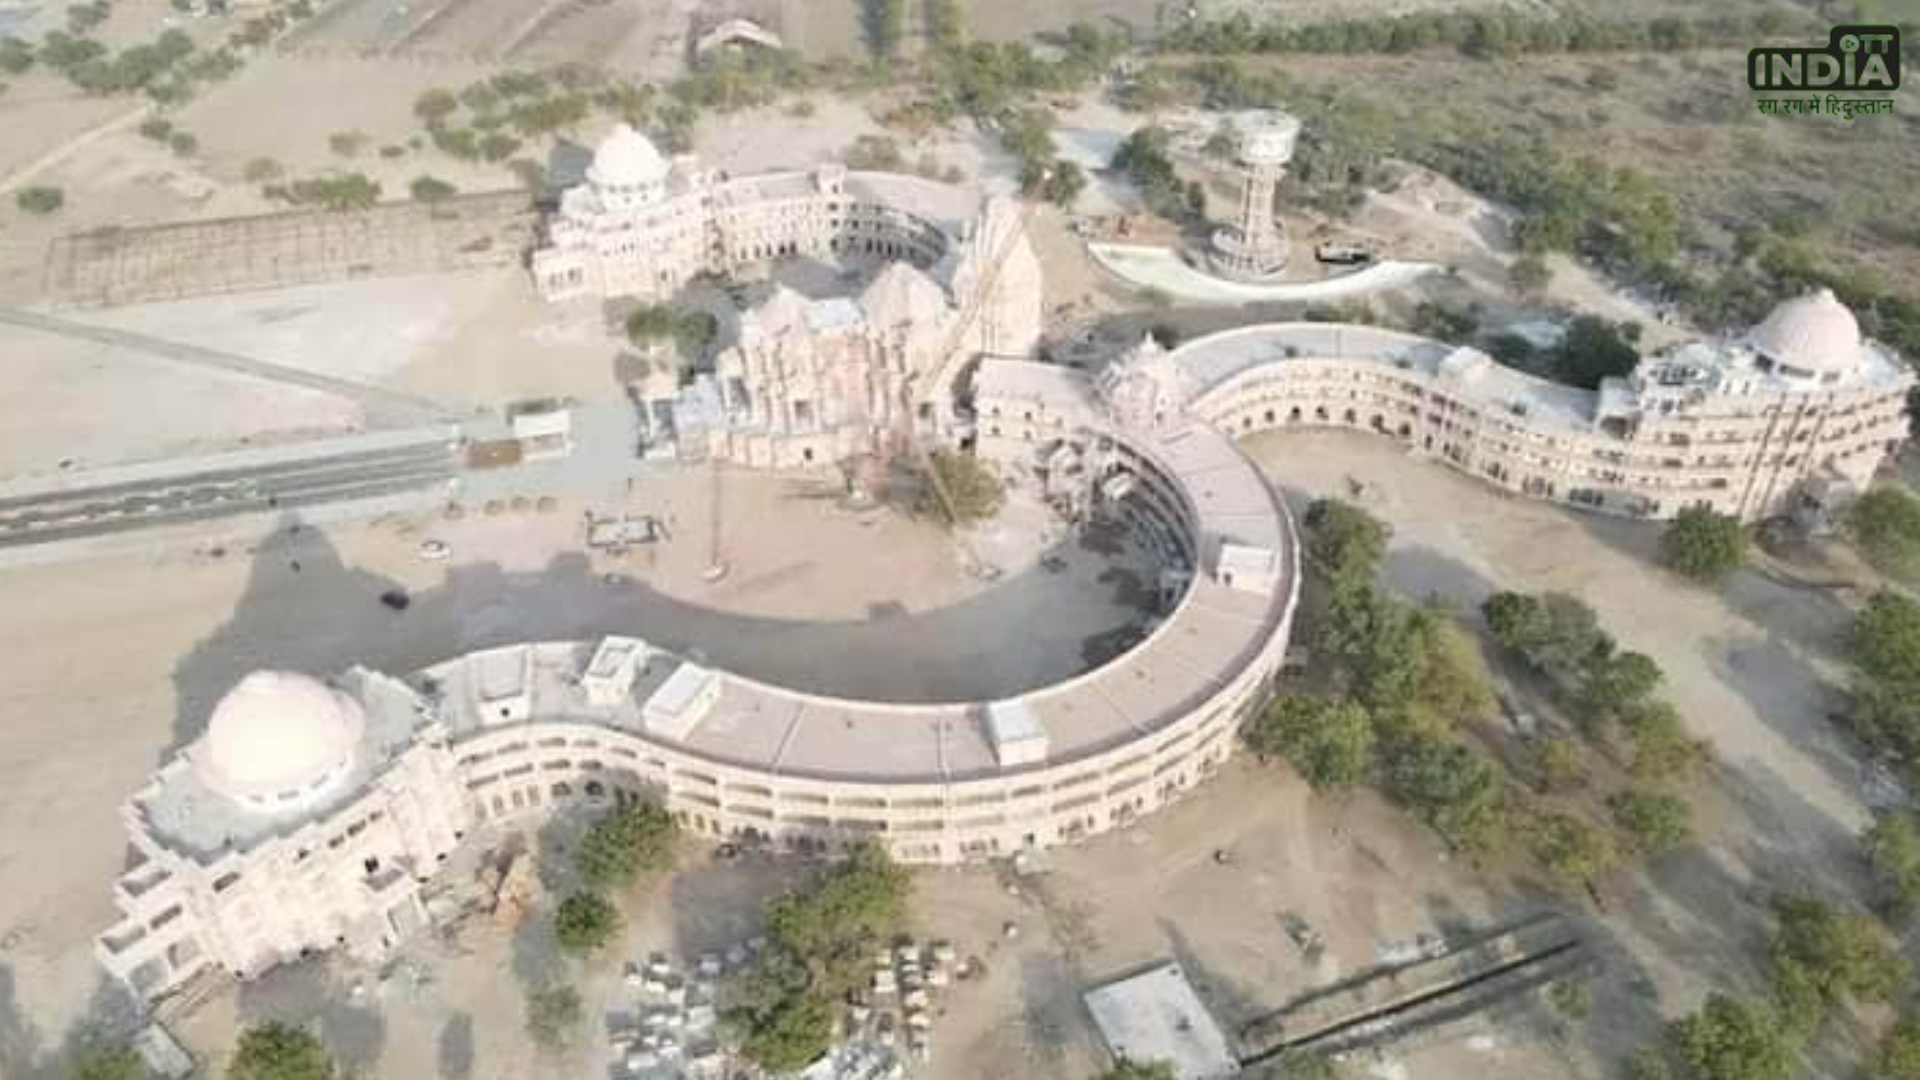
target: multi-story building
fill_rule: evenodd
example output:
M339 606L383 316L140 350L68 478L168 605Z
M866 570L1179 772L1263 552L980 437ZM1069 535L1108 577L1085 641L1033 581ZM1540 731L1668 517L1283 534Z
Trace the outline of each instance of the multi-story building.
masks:
M429 920L422 895L460 846L555 812L643 798L664 804L690 833L817 853L872 839L906 863L951 863L1061 844L1123 825L1177 799L1207 778L1234 750L1238 724L1268 696L1284 653L1298 594L1298 552L1291 521L1263 477L1229 439L1202 425L1131 427L1086 400L1076 441L1089 448L1086 491L1111 511L1151 523L1165 539L1164 619L1137 646L1068 680L996 700L917 705L854 700L794 691L709 667L632 638L517 645L470 654L400 679L356 668L330 686L300 674L254 673L216 706L204 734L161 767L123 810L137 862L116 884L121 920L98 940L105 968L145 997L164 993L209 968L247 978L288 959L340 947L376 959ZM986 360L982 378L1010 362Z
M1150 381L1158 414L1198 419L1234 436L1288 425L1329 425L1371 430L1519 494L1622 515L1665 518L1697 504L1749 521L1843 501L1863 487L1908 434L1907 401L1916 381L1913 371L1889 350L1862 337L1853 315L1828 291L1784 302L1752 331L1729 340L1694 343L1646 357L1628 377L1605 379L1596 392L1577 389L1504 367L1480 351L1370 326L1295 323L1244 327L1197 339L1167 353L1147 341L1122 368ZM981 446L1008 457L1007 443L1030 444L1027 462L1038 461L1065 422L1030 392L984 394L977 402Z
M544 299L632 297L652 301L667 299L699 273L729 274L751 265L789 256L873 255L931 268L947 256L951 243L950 228L973 214L974 200L954 186L897 174L850 172L839 165L737 178L704 168L690 155L668 160L644 136L622 124L600 143L582 182L563 193L559 210L545 225L545 242L533 253L531 273Z

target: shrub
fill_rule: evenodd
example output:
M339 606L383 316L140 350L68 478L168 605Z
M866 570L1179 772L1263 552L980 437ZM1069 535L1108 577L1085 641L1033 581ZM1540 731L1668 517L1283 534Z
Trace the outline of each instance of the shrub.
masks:
M1848 511L1846 522L1847 533L1867 561L1883 573L1896 578L1911 579L1920 576L1920 500L1904 488L1888 485L1874 488L1860 497Z
M161 117L152 117L139 124L138 131L141 136L156 142L165 142L173 131L173 124L168 120Z
M1896 917L1909 914L1920 902L1920 831L1907 813L1895 811L1882 814L1862 835L1862 845L1875 885L1875 904L1881 911Z
M1553 808L1541 807L1523 817L1528 851L1552 877L1565 884L1582 885L1613 867L1618 854L1606 833L1572 812Z
M184 157L195 153L199 147L197 137L188 132L176 131L167 140L169 148L175 155Z
M563 899L556 910L554 924L556 938L563 949L576 953L588 953L603 947L618 929L619 914L607 900L595 893L576 891Z
M569 1045L576 1035L585 1014L582 1000L578 992L570 986L556 986L529 992L526 1005L526 1027L529 1035L538 1046L551 1049Z
M284 174L284 169L276 160L269 158L262 157L249 160L243 168L243 178L252 183L265 183L280 179Z
M33 215L48 215L61 209L64 204L64 192L59 187L45 186L30 186L17 191L15 202L21 210Z
M1668 1030L1674 1053L1685 1068L1687 1080L1785 1080L1793 1071L1797 1055L1787 1032L1769 1010L1713 993L1695 1012L1673 1023Z
M414 113L417 118L429 125L439 124L459 108L459 101L451 91L441 88L432 88L420 94L414 104Z
M1692 836L1691 813L1686 803L1674 795L1637 789L1625 789L1609 797L1607 804L1613 821L1625 837L1628 849L1640 856L1655 855L1688 842Z
M434 177L424 175L415 178L410 184L409 188L411 196L415 201L429 203L443 201L457 194L457 188L452 184Z
M317 1037L303 1029L277 1022L269 1022L251 1027L242 1032L226 1071L226 1080L331 1080L339 1074Z

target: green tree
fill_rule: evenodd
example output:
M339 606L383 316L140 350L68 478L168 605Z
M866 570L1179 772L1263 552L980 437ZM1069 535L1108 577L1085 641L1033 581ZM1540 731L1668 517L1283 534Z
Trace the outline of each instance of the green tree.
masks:
M1621 724L1631 746L1629 769L1635 778L1647 783L1661 783L1680 779L1709 756L1706 744L1688 735L1677 710L1666 701L1648 701L1628 710L1621 717Z
M796 1073L823 1057L832 1046L834 1006L815 994L802 992L781 998L748 1028L741 1044L742 1053L770 1074Z
M678 323L673 309L665 305L652 304L640 307L628 315L625 321L625 331L630 341L639 347L671 340Z
M544 1048L552 1049L569 1045L577 1035L585 1014L581 996L573 987L561 985L530 991L526 1003L526 1030L535 1043Z
M577 891L563 898L556 911L553 923L556 937L563 950L582 954L595 951L607 944L618 928L620 914L605 898L593 892Z
M1575 707L1591 729L1604 722L1617 719L1625 713L1644 704L1659 687L1663 674L1657 663L1644 654L1632 651L1597 654L1591 659L1584 678L1575 696Z
M1448 739L1416 738L1391 747L1387 759L1388 791L1398 800L1411 807L1453 846L1471 852L1490 851L1498 845L1506 826L1506 796L1498 771L1484 757L1462 744Z
M31 44L16 37L0 37L0 70L11 75L21 75L30 69L35 61L35 52Z
M1582 885L1611 869L1617 859L1617 853L1607 834L1578 815L1569 811L1543 806L1521 816L1528 848L1534 859L1558 881L1571 885Z
M1767 1008L1755 1006L1716 993L1709 996L1697 1011L1672 1023L1669 1033L1674 1052L1685 1071L1685 1080L1785 1080L1793 1072L1797 1055L1786 1031Z
M147 1070L138 1053L128 1045L88 1046L76 1053L63 1074L65 1080L145 1080Z
M1904 488L1883 484L1863 494L1848 510L1846 521L1847 534L1869 563L1891 577L1910 579L1920 577L1920 500Z
M329 149L337 155L345 157L356 157L371 139L364 133L357 130L331 133L328 138Z
M440 202L457 195L458 189L452 184L432 176L422 175L412 180L409 186L410 195L414 201L426 203Z
M1686 843L1692 838L1691 814L1686 802L1669 793L1630 788L1614 793L1606 801L1613 821L1620 830L1630 851L1641 856L1652 856Z
M1336 583L1371 580L1384 557L1391 534L1389 526L1357 506L1336 498L1321 498L1310 504L1304 518L1308 530L1307 555Z
M1374 739L1372 723L1364 707L1352 700L1287 694L1274 699L1261 714L1248 724L1243 734L1248 746L1263 758L1276 755L1286 757L1309 783L1320 788L1348 786L1363 781L1371 764Z
M1582 315L1571 320L1553 353L1557 373L1564 382L1587 389L1596 389L1604 378L1626 376L1638 362L1637 329L1628 324L1613 324L1602 318Z
M582 877L590 887L602 888L626 885L639 876L665 870L672 865L678 828L671 815L661 807L650 802L633 802L607 811L588 827L577 848L575 858Z
M1900 811L1890 811L1880 815L1862 835L1863 850L1874 881L1876 907L1891 916L1904 917L1920 905L1920 832L1910 815Z
M1920 1017L1909 1011L1884 1033L1873 1055L1874 1080L1920 1080Z
M1849 635L1849 656L1864 676L1871 681L1897 687L1920 687L1920 604L1891 590L1881 590L1872 595L1855 617Z
M1551 737L1536 743L1536 760L1541 776L1541 787L1548 792L1564 792L1584 787L1588 780L1588 772L1584 752L1579 742L1569 737Z
M47 215L58 211L64 204L64 192L59 187L45 186L29 186L21 189L16 193L15 203L22 211L36 215Z
M929 454L933 475L923 489L916 508L919 512L936 516L950 526L964 525L990 517L998 511L1004 500L1004 487L996 476L975 456L966 452L938 449Z
M305 1029L278 1022L267 1022L247 1028L241 1033L226 1072L226 1080L333 1080L338 1074L334 1064L317 1038Z
M1791 895L1778 898L1774 904L1775 924L1769 948L1777 979L1799 980L1812 990L1819 1006L1829 1010L1849 999L1875 1002L1889 1000L1907 978L1908 969L1882 928L1868 916L1844 912L1815 896Z
M1748 534L1743 524L1737 519L1703 506L1693 506L1682 510L1670 523L1661 539L1662 558L1667 565L1683 575L1696 581L1713 583L1744 564L1748 556Z

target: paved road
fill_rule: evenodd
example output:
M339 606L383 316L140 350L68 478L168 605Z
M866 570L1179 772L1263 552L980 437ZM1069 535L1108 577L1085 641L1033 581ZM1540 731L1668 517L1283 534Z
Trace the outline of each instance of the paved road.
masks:
M424 489L453 479L457 460L443 441L409 447L298 460L268 465L216 471L34 496L0 500L0 548L89 538L150 527L201 522L240 514L292 510L339 501L367 499Z

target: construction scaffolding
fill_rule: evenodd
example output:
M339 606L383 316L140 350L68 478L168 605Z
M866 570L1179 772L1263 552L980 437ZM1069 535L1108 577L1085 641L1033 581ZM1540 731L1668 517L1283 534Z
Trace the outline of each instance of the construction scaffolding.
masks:
M366 278L521 263L534 244L539 221L537 205L528 194L518 190L457 196L438 203L395 202L360 211L307 210L132 228L112 228L58 238L49 248L46 293L61 307L100 307Z

